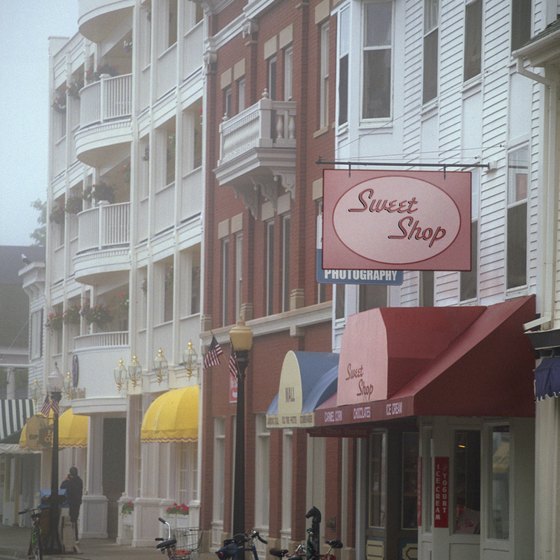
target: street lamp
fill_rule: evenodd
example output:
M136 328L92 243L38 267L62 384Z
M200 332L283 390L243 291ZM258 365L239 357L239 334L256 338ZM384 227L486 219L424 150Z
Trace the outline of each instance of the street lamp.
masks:
M138 360L136 355L133 355L131 363L128 367L128 376L131 382L133 387L136 387L141 380L142 372L142 367Z
M124 361L121 357L118 362L117 366L114 370L114 376L115 384L119 393L123 387L126 381L127 377L127 369Z
M198 363L198 356L196 351L194 348L191 340L189 340L186 348L183 354L183 362L185 366L187 377L190 379L193 373L197 371Z
M236 362L237 378L237 385L236 434L235 450L233 512L233 534L245 533L245 510L244 506L245 496L245 415L244 388L245 374L249 361L249 352L252 346L253 333L251 328L246 326L244 320L239 320L235 326L229 331L232 352Z
M59 486L58 476L59 430L59 404L62 396L61 391L62 386L61 375L55 362L55 368L49 375L47 379L47 388L50 398L50 408L53 413L52 452L51 475L51 486L49 522L49 532L46 547L46 554L61 554L62 548L58 532L58 528L60 513L60 507L58 490Z
M155 370L157 383L160 384L163 380L168 374L168 362L165 356L163 349L160 347L158 350L154 359L154 368Z

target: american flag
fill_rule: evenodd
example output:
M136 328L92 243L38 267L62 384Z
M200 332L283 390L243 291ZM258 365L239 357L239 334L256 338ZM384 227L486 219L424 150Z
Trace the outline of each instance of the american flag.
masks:
M204 358L203 365L205 369L210 367L219 365L220 361L220 357L223 353L223 351L215 336L213 336L208 350Z
M238 369L237 362L234 351L233 353L233 350L228 361L228 368L230 375L232 379L237 380L238 378Z
M50 410L52 406L50 398L47 394L45 398L45 399L40 411L43 416L48 417L49 413Z

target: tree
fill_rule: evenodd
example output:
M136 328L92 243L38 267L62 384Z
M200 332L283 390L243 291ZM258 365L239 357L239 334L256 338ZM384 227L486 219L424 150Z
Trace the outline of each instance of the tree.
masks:
M44 247L46 244L46 220L47 202L37 199L31 203L31 206L39 212L39 215L36 222L40 225L30 234L31 239L34 241L33 245Z

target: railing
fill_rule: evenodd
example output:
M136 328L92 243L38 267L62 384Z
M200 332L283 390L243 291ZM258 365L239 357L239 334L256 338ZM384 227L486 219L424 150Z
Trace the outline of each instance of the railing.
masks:
M219 164L223 164L237 156L255 148L295 147L296 106L295 102L285 101L273 101L265 97L255 104L233 117L221 123L220 128L221 151Z
M128 331L119 331L117 332L102 332L78 336L74 338L74 350L92 348L109 347L128 346Z
M130 203L126 203L110 204L102 204L94 208L89 209L82 212L78 215L78 229L79 233L78 237L79 241L78 252L124 245L128 244L130 240Z
M126 117L131 115L132 105L131 101L132 81L132 74L103 78L99 81L85 86L80 92L80 126L83 127L108 120Z

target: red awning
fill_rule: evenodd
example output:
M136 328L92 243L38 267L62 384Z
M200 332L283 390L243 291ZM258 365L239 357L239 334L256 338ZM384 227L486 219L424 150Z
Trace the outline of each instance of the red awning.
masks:
M315 410L315 428L309 431L316 435L331 435L329 428L406 418L413 416L471 416L522 417L533 416L535 411L533 379L535 360L530 342L524 333L523 324L535 319L535 297L528 296L485 307L407 308L405 322L402 308L386 308L378 311L377 322L381 321L387 347L372 349L386 354L387 398L337 406L336 395ZM343 375L345 366L342 362L345 341L343 337L340 368ZM364 346L368 344L368 332L361 334ZM445 324L453 325L450 329L442 328ZM411 320L417 332L411 330ZM339 392L342 385L339 372Z

